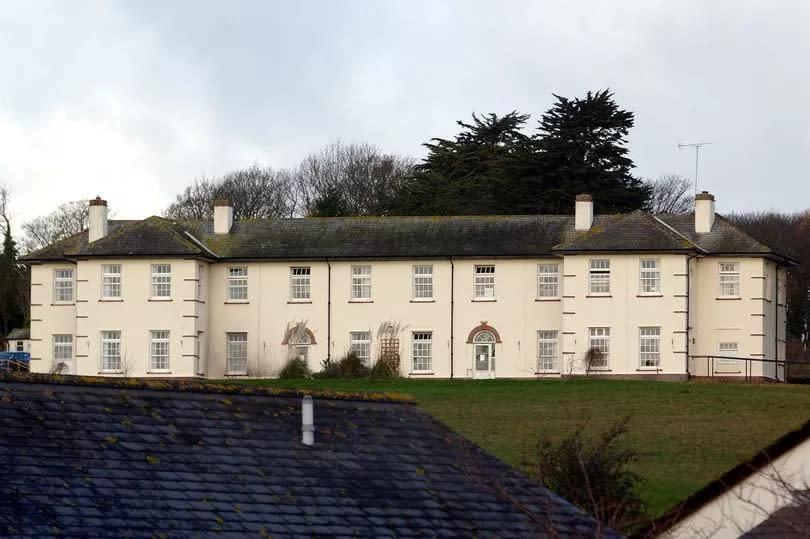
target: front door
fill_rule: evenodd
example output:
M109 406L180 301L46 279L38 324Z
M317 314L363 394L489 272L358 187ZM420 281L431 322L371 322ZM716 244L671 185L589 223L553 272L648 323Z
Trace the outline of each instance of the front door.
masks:
M494 378L494 345L490 344L476 344L474 347L474 354L475 378Z

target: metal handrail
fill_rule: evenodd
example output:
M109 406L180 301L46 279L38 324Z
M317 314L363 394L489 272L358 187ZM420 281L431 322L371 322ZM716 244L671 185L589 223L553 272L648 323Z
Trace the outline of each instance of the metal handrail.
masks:
M695 360L706 359L706 369L707 377L714 377L715 371L714 359L722 359L738 361L743 361L745 368L745 380L749 381L753 378L751 362L768 363L775 364L777 369L776 372L776 380L779 381L778 368L782 366L785 370L785 378L787 378L787 367L791 364L797 364L802 362L792 362L787 359L780 360L776 359L772 359L745 357L715 355L694 355L689 358Z

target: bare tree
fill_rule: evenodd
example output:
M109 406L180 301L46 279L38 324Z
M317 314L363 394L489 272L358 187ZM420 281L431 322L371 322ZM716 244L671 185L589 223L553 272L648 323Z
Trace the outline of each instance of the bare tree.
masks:
M59 205L56 210L47 215L38 217L26 222L22 226L24 237L22 245L24 252L30 253L60 240L78 233L87 228L89 211L87 201L71 201Z
M665 174L654 179L644 181L651 189L651 194L648 202L650 211L654 213L685 213L691 210L693 201L690 195L690 191L692 184L691 180L682 176L675 174Z
M254 164L250 167L232 172L218 178L210 178L202 177L186 188L164 212L166 217L178 219L202 219L213 217L213 200L224 198L231 200L234 208L234 218L257 218L290 217L295 214L297 198L293 178L289 172L268 167L260 167Z
M375 146L368 144L345 144L334 142L305 158L294 172L295 181L301 201L301 209L306 215L321 216L350 215L384 215L389 211L403 184L411 174L413 163L412 158L384 154Z

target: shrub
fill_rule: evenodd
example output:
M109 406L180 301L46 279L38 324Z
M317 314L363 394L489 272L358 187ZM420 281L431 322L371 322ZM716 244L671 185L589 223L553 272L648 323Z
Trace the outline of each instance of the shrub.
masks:
M601 522L619 531L628 532L642 523L646 512L646 505L635 492L635 486L642 479L628 468L638 459L635 450L618 447L619 438L627 432L627 417L610 426L597 440L584 441L582 426L555 446L545 433L541 434L537 446L536 471L538 478L546 487L590 513Z
M327 359L321 363L322 369L319 373L315 373L313 377L318 379L337 378L364 378L368 377L370 371L363 363L354 350L350 352L338 362L333 362Z
M383 359L378 359L374 364L370 370L369 377L373 379L388 379L399 378L400 374L392 368L389 362Z
M308 378L312 375L305 361L298 358L292 358L281 369L278 375L279 379L303 379Z

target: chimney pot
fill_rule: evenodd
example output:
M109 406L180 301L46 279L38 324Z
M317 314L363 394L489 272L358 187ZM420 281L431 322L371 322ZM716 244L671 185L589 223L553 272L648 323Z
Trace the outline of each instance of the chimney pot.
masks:
M233 208L229 199L216 199L214 202L214 234L227 234L229 233L233 223Z
M588 194L581 194L576 196L575 201L575 231L589 231L593 223L593 197Z
M305 395L302 400L302 443L309 446L314 445L314 419L313 400L311 395Z
M94 242L106 236L108 231L108 210L106 201L97 196L96 198L89 201L88 224L88 242Z

